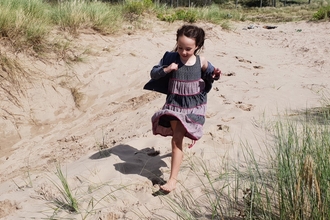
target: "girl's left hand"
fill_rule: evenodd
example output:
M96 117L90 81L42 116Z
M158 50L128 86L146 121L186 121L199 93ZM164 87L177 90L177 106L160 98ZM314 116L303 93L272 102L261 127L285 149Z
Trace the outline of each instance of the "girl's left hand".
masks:
M213 75L212 76L214 80L218 80L220 78L221 74L221 70L219 68L215 68L213 72Z

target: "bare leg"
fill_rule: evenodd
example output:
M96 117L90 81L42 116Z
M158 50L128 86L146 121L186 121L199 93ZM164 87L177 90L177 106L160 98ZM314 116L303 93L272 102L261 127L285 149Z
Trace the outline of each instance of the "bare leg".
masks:
M160 188L166 192L170 192L175 189L177 181L177 178L183 158L183 152L182 150L184 134L187 132L183 126L180 121L171 121L171 127L173 131L173 135L171 143L172 145L171 169L170 177L167 183L161 186Z

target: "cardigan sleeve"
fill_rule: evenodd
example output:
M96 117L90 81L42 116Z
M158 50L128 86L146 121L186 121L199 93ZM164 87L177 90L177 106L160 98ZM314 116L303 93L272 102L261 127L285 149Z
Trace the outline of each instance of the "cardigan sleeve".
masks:
M158 65L153 66L153 67L150 72L150 77L155 80L163 77L167 75L167 74L164 70L164 68L170 65L171 63L176 62L177 62L178 56L177 52L168 52L167 50L163 56L163 57L160 61Z
M218 80L218 78L216 79L213 78L214 67L208 60L208 65L206 70L202 73L202 79L203 79L205 83L205 87L204 91L207 93L212 89L212 85L214 81L214 80Z
M165 67L167 67L167 65L163 65L163 60L162 58L158 65L153 66L152 70L150 72L150 77L153 79L158 79L165 76L167 74L164 70Z
M208 60L208 65L206 70L205 70L203 74L203 78L208 79L213 79L213 73L215 68Z
M163 57L157 65L153 66L153 67L150 72L150 77L153 79L158 79L165 76L167 74L164 70L164 68L168 66L169 64L165 62L168 62L167 54L168 56L169 52L165 52L165 55L164 53Z

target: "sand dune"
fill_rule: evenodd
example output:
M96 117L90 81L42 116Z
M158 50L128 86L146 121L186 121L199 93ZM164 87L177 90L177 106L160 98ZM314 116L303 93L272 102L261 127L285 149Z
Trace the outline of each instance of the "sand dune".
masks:
M165 197L152 195L158 190L157 184L168 179L170 159L170 139L151 135L151 115L163 106L165 96L141 89L149 79L149 71L159 60L165 51L173 50L175 42L175 31L182 23L152 22L150 29L133 31L116 36L103 36L93 33L82 33L78 39L76 55L85 57L84 62L67 65L61 60L48 63L21 56L20 60L30 74L30 81L21 81L24 91L16 91L17 103L0 92L3 99L1 108L0 159L0 219L34 219L50 218L53 214L59 218L81 219L85 216L89 219L120 219L177 218L166 202L167 197L179 201L188 188L192 196L198 197L202 194L201 181L204 177L201 165L191 169L191 164L203 164L217 170L226 169L225 164L239 159L243 141L249 143L258 154L266 148L260 144L265 137L263 123L293 110L300 110L321 105L320 101L323 93L329 91L330 49L330 22L318 23L301 22L276 24L276 29L267 29L262 26L274 24L254 24L251 30L251 23L233 23L231 31L222 30L220 26L204 23L197 24L205 28L207 38L203 55L223 72L222 78L214 84L208 98L207 118L202 139L191 149L185 149L185 158L181 169L178 189ZM60 195L54 183L60 184L55 174L56 164L60 164L78 201L83 214L70 214L62 210L55 214L52 201ZM89 204L93 197L93 209Z

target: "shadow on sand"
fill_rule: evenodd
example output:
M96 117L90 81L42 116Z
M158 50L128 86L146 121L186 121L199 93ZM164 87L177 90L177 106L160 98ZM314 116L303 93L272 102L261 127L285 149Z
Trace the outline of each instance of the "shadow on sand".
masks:
M166 157L170 157L172 154L168 154L160 156L160 152L155 150L154 148L145 148L141 150L136 149L129 145L118 145L111 148L99 151L91 156L90 155L90 159L95 160L104 158L109 157L112 155L116 155L124 162L114 164L115 169L123 174L137 174L147 178L151 181L153 185L157 184L162 185L167 182L162 178L161 179L162 173L160 170L161 167L167 167L167 165L162 159ZM160 190L152 194L155 196L162 195L166 195L167 193L161 190Z

